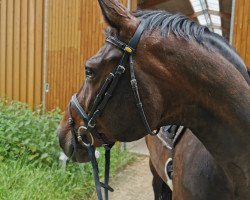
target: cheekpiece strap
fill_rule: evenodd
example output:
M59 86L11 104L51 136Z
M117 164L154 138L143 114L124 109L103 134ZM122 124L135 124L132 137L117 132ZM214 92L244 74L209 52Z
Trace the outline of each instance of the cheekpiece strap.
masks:
M75 109L81 117L83 119L84 119L85 122L88 121L88 117L87 113L83 110L81 105L80 105L78 100L77 99L76 94L74 94L71 99L72 106L73 106L77 109Z
M135 50L138 44L142 34L144 30L145 22L142 20L139 25L136 31L133 36L129 42L127 46L128 46Z

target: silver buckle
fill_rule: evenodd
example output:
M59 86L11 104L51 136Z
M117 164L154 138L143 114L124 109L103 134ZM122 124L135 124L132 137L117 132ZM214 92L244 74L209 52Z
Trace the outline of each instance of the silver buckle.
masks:
M88 127L92 128L93 129L94 128L96 124L94 120L93 121L92 117L88 123Z

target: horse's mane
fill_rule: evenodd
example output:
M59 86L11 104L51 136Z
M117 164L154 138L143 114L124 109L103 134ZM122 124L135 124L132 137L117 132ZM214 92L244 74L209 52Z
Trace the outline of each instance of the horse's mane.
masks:
M187 17L183 15L179 14L174 14L161 10L156 10L152 11L150 10L146 10L144 11L137 11L133 13L135 17L138 17L143 19L145 26L145 30L150 33L158 29L163 37L167 36L171 33L175 34L177 37L181 37L187 39L195 38L198 42L202 42L202 36L205 31L209 31L207 27L199 25L199 24L191 20Z
M250 80L249 75L247 71L247 68L243 61L240 57L224 38L219 35L212 32L205 26L203 26L183 15L179 14L173 14L165 11L159 10L151 11L150 9L145 11L137 11L132 14L136 17L144 20L146 33L150 34L154 31L159 30L162 36L163 37L167 37L171 33L180 38L183 38L187 40L194 39L200 44L211 50L215 50L218 52L230 62L234 65L236 69L240 72L250 85Z

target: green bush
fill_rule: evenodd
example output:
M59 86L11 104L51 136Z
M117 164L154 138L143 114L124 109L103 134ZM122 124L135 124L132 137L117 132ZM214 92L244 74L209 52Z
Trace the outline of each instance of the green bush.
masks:
M59 150L57 138L55 131L61 118L60 110L55 110L42 115L40 110L38 109L34 112L26 105L22 103L16 102L9 102L2 100L0 102L0 160L6 160L21 159L30 162L34 164L43 164L51 165L57 159Z

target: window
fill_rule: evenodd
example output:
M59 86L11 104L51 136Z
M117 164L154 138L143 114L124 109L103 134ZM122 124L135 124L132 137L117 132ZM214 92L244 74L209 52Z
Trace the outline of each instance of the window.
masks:
M219 0L207 0L208 9L211 10L216 11L220 11L219 4Z
M219 2L219 0L190 0L190 2L194 11L197 15L198 22L202 25L206 26L211 30L221 35L223 34L221 27L221 17L215 13L220 11Z

